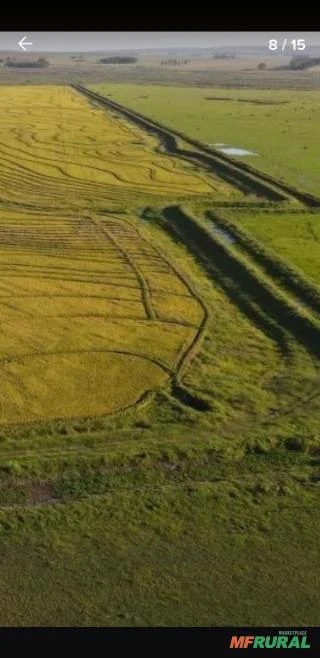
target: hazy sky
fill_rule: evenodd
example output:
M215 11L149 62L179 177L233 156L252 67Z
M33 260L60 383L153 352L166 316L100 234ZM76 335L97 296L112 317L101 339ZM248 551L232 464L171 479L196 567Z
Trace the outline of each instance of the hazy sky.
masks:
M27 36L26 41L32 42L33 46L28 46L29 52L44 51L58 52L116 50L185 47L195 48L199 47L236 46L267 45L270 38L305 38L309 45L320 45L320 32L285 33L281 32L204 32L129 32L42 32L32 31L27 33L15 32L0 32L0 50L15 50L21 53L23 52L18 44L22 37Z

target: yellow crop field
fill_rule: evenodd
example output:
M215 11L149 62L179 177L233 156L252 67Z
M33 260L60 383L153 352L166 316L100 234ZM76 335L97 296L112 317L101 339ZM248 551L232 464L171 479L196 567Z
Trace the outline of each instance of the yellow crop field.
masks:
M91 416L115 411L133 404L148 390L165 383L178 367L198 332L204 317L204 310L184 281L158 251L141 236L133 218L110 215L105 218L80 219L51 217L0 210L0 365L1 369L0 418L4 423L69 416ZM177 281L178 292L161 287L161 276ZM158 276L158 284L153 281L153 275Z
M190 165L159 152L157 140L111 113L94 107L74 90L62 87L3 87L0 114L0 366L1 370L0 423L11 423L69 417L84 417L110 413L135 404L146 392L166 383L180 367L199 334L205 318L205 310L175 266L150 242L133 211L117 212L111 208L121 203L125 208L138 199L144 204L147 197L203 195L223 184L203 173L197 173ZM101 212L106 203L110 211Z
M189 163L170 157L160 152L158 140L113 113L93 106L76 91L66 87L35 86L19 87L1 87L0 128L0 199L2 203L29 204L42 210L56 208L98 208L126 202L143 201L151 197L175 197L218 192L225 195L234 194L233 188L215 178L196 171Z

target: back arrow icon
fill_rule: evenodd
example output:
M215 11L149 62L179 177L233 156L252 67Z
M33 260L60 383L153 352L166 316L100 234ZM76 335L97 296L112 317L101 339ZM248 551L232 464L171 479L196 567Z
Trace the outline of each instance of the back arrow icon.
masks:
M25 51L27 51L27 48L24 47L29 45L31 46L34 44L31 42L25 42L25 39L27 39L27 36L24 36L18 43L19 46Z

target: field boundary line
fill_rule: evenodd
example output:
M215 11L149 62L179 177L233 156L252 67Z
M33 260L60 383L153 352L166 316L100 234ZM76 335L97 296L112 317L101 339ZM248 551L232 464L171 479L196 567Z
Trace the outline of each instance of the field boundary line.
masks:
M12 356L0 357L0 367L9 363L22 361L26 358L34 357L59 356L67 354L79 354L102 353L108 353L134 357L143 359L150 362L159 367L167 373L172 375L173 369L161 360L154 357L150 357L142 353L132 351L107 348L87 348L89 349L77 350L64 350L52 352L35 352Z
M132 257L121 247L111 231L110 232L105 226L100 224L98 220L92 218L91 220L95 227L99 229L116 247L122 255L125 261L129 263L139 283L142 297L142 300L147 319L152 320L158 320L157 315L152 303L152 300L149 288L142 272Z
M191 343L187 348L185 345L181 349L176 368L177 374L177 378L182 377L184 372L188 365L190 365L198 349L200 349L202 340L204 338L206 326L209 318L209 310L191 282L171 260L165 255L152 238L146 239L139 228L127 218L123 218L122 221L134 228L141 239L150 244L154 250L159 256L172 270L189 291L192 297L196 299L200 305L203 311L203 318L199 327ZM115 213L113 216L117 217Z

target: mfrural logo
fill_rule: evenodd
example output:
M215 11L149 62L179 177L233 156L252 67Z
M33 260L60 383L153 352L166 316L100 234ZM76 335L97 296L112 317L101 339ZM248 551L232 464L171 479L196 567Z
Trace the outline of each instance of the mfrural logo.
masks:
M286 630L288 631L278 631L278 635L232 635L230 643L230 648L237 649L245 649L249 648L256 649L307 649L311 647L308 641L307 632L302 630L298 631Z

